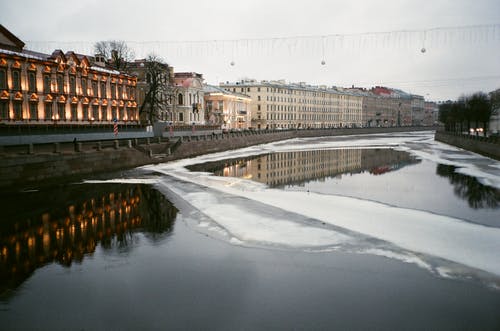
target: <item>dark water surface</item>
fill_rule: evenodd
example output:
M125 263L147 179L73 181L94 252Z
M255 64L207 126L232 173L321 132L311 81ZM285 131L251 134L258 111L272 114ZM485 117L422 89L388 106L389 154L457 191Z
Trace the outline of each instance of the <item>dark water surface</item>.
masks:
M276 329L291 330L500 330L500 292L476 282L439 278L416 266L381 257L338 252L318 253L250 248L232 245L206 236L193 230L185 220L194 214L190 208L159 192L153 186L130 184L80 184L63 185L37 192L2 192L0 232L0 330L272 330ZM223 166L210 165L215 172L250 177L272 179L271 186L293 189L349 193L380 201L398 200L401 205L450 214L456 213L469 220L499 226L493 216L498 209L498 191L482 188L469 178L461 178L448 166L438 166L413 158L402 152L367 151L359 153L303 155L301 171L290 163L292 155L268 156L264 159L224 161ZM443 197L451 206L442 207L427 196L432 190ZM410 176L412 185L402 182L398 176ZM364 187L360 194L356 185Z
M500 190L480 183L476 178L458 173L455 166L439 164L412 156L407 152L390 149L336 149L334 150L321 150L273 153L245 158L226 160L192 166L189 169L212 172L219 176L239 177L254 180L276 188L347 196L376 201L395 206L432 212L490 226L500 227Z

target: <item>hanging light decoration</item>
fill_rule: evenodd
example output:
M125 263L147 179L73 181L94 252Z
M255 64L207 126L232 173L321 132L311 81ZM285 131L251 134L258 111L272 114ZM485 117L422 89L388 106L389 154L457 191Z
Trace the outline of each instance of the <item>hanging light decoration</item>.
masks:
M421 53L425 53L426 51L425 45L426 39L426 32L424 29L423 34L423 38L422 43L423 45L421 49Z
M322 36L322 58L321 65L325 65L326 64L325 57L325 38L326 37Z

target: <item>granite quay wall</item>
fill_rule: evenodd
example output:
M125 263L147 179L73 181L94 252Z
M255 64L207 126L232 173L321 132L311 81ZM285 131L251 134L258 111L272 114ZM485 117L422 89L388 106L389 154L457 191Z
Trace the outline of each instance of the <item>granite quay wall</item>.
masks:
M182 136L111 140L33 144L0 147L0 187L11 187L16 186L16 188L40 186L49 184L56 180L63 179L90 177L91 175L128 169L144 165L171 161L209 153L218 152L293 138L306 137L333 136L384 133L391 132L426 131L435 129L428 127L405 127L403 128L369 128L347 129L299 130L267 131L269 130L222 133L199 134Z
M456 133L441 131L440 130L435 132L435 140L467 150L498 160L500 160L500 137L485 137Z

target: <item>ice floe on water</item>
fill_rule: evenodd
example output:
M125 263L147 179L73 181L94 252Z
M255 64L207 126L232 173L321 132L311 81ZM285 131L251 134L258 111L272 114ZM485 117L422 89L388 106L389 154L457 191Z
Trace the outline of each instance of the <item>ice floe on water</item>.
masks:
M311 252L325 252L335 250L375 255L414 264L443 277L466 277L493 278L495 283L500 283L500 229L471 223L455 218L423 211L390 206L382 203L344 196L272 189L262 184L239 178L213 176L209 173L188 171L185 167L193 164L265 153L298 150L355 147L395 148L408 151L420 158L457 167L461 173L472 175L485 183L500 189L500 169L498 162L433 141L433 133L410 133L347 137L296 139L208 155L161 164L142 167L145 171L157 173L159 179L149 178L146 182L153 183L163 191L167 190L196 210L199 216L190 217L196 229L236 245L284 249L298 249Z

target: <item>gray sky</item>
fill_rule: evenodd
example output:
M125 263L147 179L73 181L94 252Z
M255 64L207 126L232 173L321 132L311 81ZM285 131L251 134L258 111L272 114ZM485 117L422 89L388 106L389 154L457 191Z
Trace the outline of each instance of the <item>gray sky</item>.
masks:
M155 1L99 0L75 1L49 0L39 1L17 0L4 2L0 14L0 22L28 45L30 49L48 52L56 48L91 54L94 41L114 39L125 40L135 51L137 57L144 57L152 51L163 58L178 71L194 71L204 74L206 82L213 84L247 78L262 80L284 79L293 82L304 81L313 85L360 86L386 85L422 95L431 100L456 99L460 94L481 91L487 92L500 87L500 0L387 0L382 2L365 0L342 1L334 0L285 1L267 0L233 1L227 0ZM490 28L430 30L439 27L462 27L488 24Z

